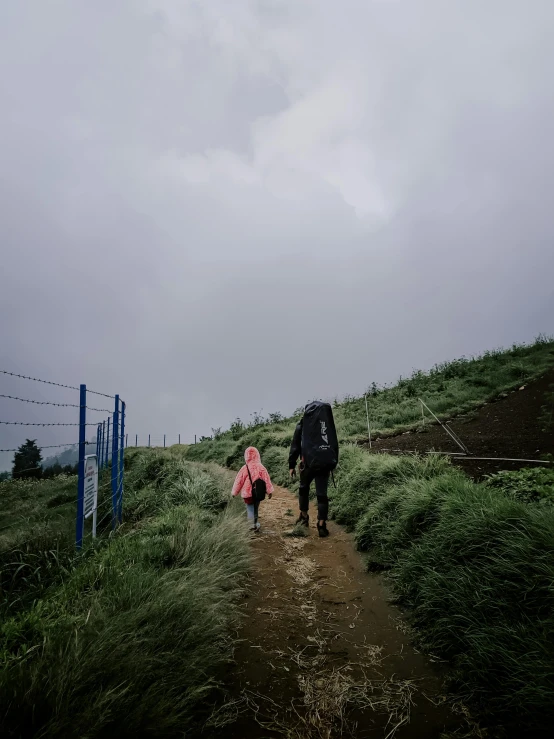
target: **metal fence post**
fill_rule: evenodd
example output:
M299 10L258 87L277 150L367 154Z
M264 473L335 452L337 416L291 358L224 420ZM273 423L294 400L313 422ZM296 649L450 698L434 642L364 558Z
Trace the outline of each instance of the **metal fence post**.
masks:
M105 450L105 458L104 463L106 468L108 465L109 457L109 453L110 431L110 421L112 420L108 416L107 427L106 445Z
M164 433L164 449L166 446L166 436Z
M101 428L101 424L99 423L97 427L96 449L96 455L97 461L99 458L100 446Z
M112 431L112 461L111 474L112 496L112 528L115 529L117 521L117 507L118 503L117 498L118 466L119 410L119 395L116 394L114 407Z
M125 448L127 448L128 444L128 434L126 434L125 437Z
M150 449L150 433L148 436L148 446Z
M179 432L178 439L179 446L181 444L180 437L181 436Z
M138 447L138 434L136 434L135 446Z
M118 487L118 517L119 523L122 523L122 506L123 492L124 470L124 446L123 446L125 422L125 412L126 404L122 400L121 407L121 444L119 452Z
M367 395L366 393L365 398L366 411L367 421L368 434L369 442L369 447L371 450L372 446L371 437L370 424L369 411Z
M80 391L79 424L79 449L78 472L78 489L77 506L76 529L76 548L81 550L84 530L84 488L86 441L86 385L80 384Z
M102 422L101 439L100 455L99 462L99 469L103 468L104 453L105 435L105 421Z

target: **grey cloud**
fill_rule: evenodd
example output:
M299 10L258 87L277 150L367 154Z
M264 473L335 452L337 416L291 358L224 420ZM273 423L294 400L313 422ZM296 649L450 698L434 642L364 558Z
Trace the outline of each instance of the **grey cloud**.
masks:
M552 222L553 160L550 131L553 112L550 72L554 59L550 41L554 12L550 2L406 2L254 1L185 3L175 0L113 3L61 2L54 5L30 0L5 5L0 12L0 94L6 111L0 122L0 220L2 251L2 365L7 369L123 394L128 403L129 433L182 435L185 440L259 409L291 411L307 398L363 391L371 381L386 382L419 366L554 331ZM41 419L39 410L4 404L0 418ZM44 389L0 380L0 387L43 398ZM0 448L20 442L20 431L0 426ZM42 443L66 440L61 431L40 431ZM264 358L264 372L252 369L255 350Z

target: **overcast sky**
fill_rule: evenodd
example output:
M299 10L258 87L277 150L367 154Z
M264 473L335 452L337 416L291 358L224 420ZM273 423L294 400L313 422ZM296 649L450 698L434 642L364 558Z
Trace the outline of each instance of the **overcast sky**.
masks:
M177 437L185 441L258 410L288 412L312 398L363 392L372 381L389 382L417 367L554 332L554 263L552 194L554 190L554 4L549 0L224 0L16 0L0 3L0 117L1 369L119 394L127 401L129 434ZM0 420L76 421L74 410L0 400ZM77 403L75 394L0 375L0 394ZM29 434L43 444L74 440L75 428L28 430L0 425L0 448L16 446ZM13 455L1 456L1 469Z

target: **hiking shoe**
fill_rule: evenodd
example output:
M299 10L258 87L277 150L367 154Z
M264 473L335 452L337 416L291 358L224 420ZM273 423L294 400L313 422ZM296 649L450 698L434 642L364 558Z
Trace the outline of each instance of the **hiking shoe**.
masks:
M320 524L318 520L317 525L317 529L320 537L323 538L329 536L329 532L326 526L326 522L323 522L323 524Z
M303 517L305 516L300 515L296 522L296 525L301 525L307 527L309 527L309 516Z

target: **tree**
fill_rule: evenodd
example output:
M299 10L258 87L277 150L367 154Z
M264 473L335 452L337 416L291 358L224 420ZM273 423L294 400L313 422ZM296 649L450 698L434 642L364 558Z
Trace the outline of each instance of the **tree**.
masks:
M2 482L8 480L10 477L10 473L7 471L4 471L0 472L0 482Z
M12 479L39 478L43 475L41 465L42 457L41 452L36 443L36 440L31 440L27 439L25 443L20 446L14 456L12 474Z

